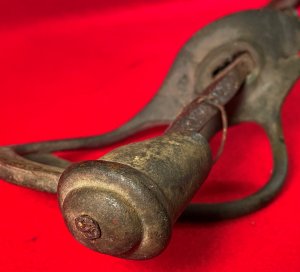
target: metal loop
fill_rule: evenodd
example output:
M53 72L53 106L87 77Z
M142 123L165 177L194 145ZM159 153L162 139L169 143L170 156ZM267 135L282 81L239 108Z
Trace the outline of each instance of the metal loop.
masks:
M255 193L242 199L228 202L207 204L205 203L197 203L189 205L180 218L181 220L190 222L213 221L235 218L252 213L253 212L259 210L270 203L280 192L285 181L288 167L288 158L280 121L278 120L275 122L270 121L266 123L261 124L268 136L270 141L273 155L273 172L271 177L265 186Z
M212 98L208 95L209 96L203 96L198 99L198 103L205 102L212 106L216 108L220 111L221 115L222 123L222 137L219 149L218 150L213 161L215 163L218 161L224 150L225 144L227 139L228 127L228 119L226 111L224 107L220 104L213 102Z

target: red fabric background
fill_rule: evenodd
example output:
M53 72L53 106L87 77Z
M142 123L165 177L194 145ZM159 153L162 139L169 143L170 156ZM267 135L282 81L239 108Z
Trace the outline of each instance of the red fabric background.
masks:
M109 131L123 124L143 107L159 88L178 51L191 35L207 24L227 14L251 8L258 8L266 4L266 0L237 1L233 0L146 1L138 0L115 0L111 1L81 0L46 1L30 0L5 1L0 1L0 79L1 100L0 112L1 124L0 145L70 137L91 135ZM67 231L59 211L56 196L33 191L3 182L0 183L0 271L192 271L274 271L300 272L300 221L299 217L300 201L300 147L299 143L300 127L298 120L300 113L300 84L294 87L283 108L283 122L289 156L289 175L283 192L270 206L250 216L218 223L193 225L189 224L176 224L170 245L162 255L152 260L139 262L123 260L95 253L78 244ZM213 170L207 182L196 196L195 201L213 201L238 198L253 192L263 185L270 175L272 163L269 143L262 129L252 124L244 124L230 129L224 154ZM106 148L90 153L73 153L64 155L73 160L97 158L110 149ZM131 138L126 142L142 139L159 134L162 130L158 129ZM211 143L215 150L218 146L219 134Z

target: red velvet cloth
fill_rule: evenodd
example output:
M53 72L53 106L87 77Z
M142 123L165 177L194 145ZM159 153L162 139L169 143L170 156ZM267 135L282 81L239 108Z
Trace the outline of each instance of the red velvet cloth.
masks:
M150 1L130 0L97 1L93 0L65 0L61 1L16 0L0 2L0 52L1 128L0 145L97 134L109 131L125 123L145 105L159 88L180 48L195 32L217 19L231 13L252 8L259 8L266 4L266 0L239 1L231 0ZM56 196L19 187L0 181L0 271L201 271L249 271L300 272L300 201L299 197L300 187L300 126L298 120L300 113L300 84L294 87L285 103L282 112L284 129L289 157L289 172L285 187L279 197L269 206L254 214L233 220L207 224L176 224L170 245L161 256L149 261L128 261L95 253L76 242L68 232L59 210ZM270 175L272 167L270 145L262 129L252 124L244 124L230 129L224 154L215 166L206 183L195 197L195 201L216 201L240 198L254 192L264 184ZM77 160L98 158L111 148L106 148L92 152L64 154L68 159ZM123 143L158 135L163 129L157 129L131 138ZM220 134L212 142L212 147L216 150L220 139Z

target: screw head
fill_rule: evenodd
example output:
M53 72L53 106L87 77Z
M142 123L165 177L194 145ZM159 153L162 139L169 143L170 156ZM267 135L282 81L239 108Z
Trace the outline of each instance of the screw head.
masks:
M100 238L101 236L101 232L100 228L98 224L94 219L87 215L82 215L76 218L75 219L75 224L78 231L82 233L85 237L86 238L90 240L94 240Z

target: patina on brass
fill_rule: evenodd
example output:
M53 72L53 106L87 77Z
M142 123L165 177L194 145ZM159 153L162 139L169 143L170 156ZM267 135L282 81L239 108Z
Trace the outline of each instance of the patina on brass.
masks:
M212 165L210 149L206 139L200 134L203 128L219 112L208 101L224 105L238 92L254 64L249 56L242 56L223 72L224 75L203 92L207 96L207 100L196 100L185 108L163 136L148 140L120 147L103 156L99 161L92 161L75 164L66 170L60 178L58 193L61 209L67 224L72 234L83 244L97 251L108 254L125 258L138 259L146 259L158 255L166 246L170 238L172 226L206 178ZM77 220L83 216L88 216L90 220L98 223L102 235L96 240L86 236L85 232L78 231Z
M172 226L179 217L190 220L213 220L237 217L257 210L265 206L280 192L285 179L287 168L287 155L280 120L280 108L288 92L300 74L300 62L298 54L300 46L300 24L295 12L282 12L278 10L293 7L285 2L284 7L277 1L273 1L269 8L238 13L222 19L208 26L195 35L181 50L161 89L145 109L129 122L117 130L100 136L11 146L0 148L0 177L16 184L53 193L57 191L62 212L67 225L74 237L89 248L110 255L132 259L145 259L153 257L161 253L167 245L171 235ZM232 125L247 121L257 122L264 128L270 139L274 160L274 168L272 176L266 186L254 194L238 201L213 204L188 204L191 199L208 174L213 164L207 141L222 127L219 110L226 108L228 124ZM153 139L120 147L107 154L99 160L89 161L72 164L50 154L55 151L94 148L109 145L146 128L162 124L170 125L164 135Z

